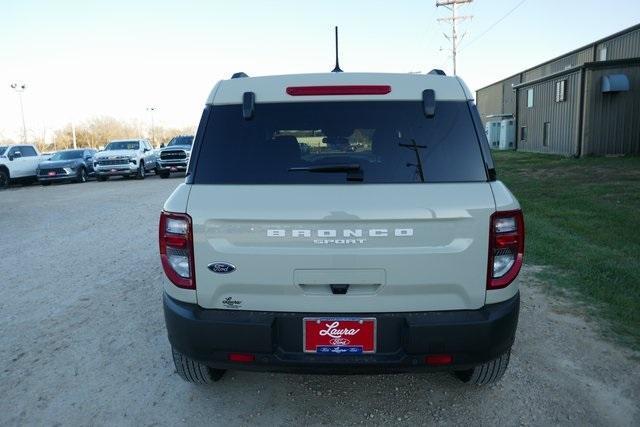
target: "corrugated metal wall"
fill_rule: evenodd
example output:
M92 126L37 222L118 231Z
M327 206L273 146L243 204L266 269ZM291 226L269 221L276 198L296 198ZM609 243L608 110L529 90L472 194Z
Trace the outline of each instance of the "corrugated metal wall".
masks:
M602 67L586 70L585 79L585 91L583 141L582 155L596 154L640 154L640 64L626 66ZM630 84L630 91L624 92L602 94L601 89L603 75L623 73L628 76Z
M566 69L582 65L587 62L593 61L593 47L591 46L580 51L557 59L553 61L524 72L523 78L523 82L535 80L554 73L562 71Z
M585 99L584 110L580 110L581 70L569 71L562 76L550 78L519 89L519 98L517 107L515 94L511 89L512 83L530 82L600 59L600 49L607 47L606 61L640 57L640 26L635 26L555 59L477 91L478 108L484 122L487 115L502 113L517 113L518 126L527 126L527 141L520 143L520 129L517 130L518 150L574 155L579 154L578 145L585 143L589 154L619 153L617 152L638 153L638 127L640 123L639 91L637 69L628 72L635 89L630 93L603 97L599 87L602 74L599 67L584 70L585 79L589 78ZM555 81L567 78L567 102L555 103ZM535 100L533 109L527 108L526 90L533 86ZM544 122L550 122L549 146L543 146ZM582 138L580 142L581 117L583 121Z
M516 111L516 97L513 85L519 84L521 82L520 75L518 75L502 81L502 88L503 92L502 103L502 109L503 113L508 114L513 114L515 117Z
M605 46L607 50L606 60L613 60L631 58L640 57L640 29L638 29L601 43L597 43L596 50L598 52ZM598 59L599 55L595 58Z
M551 79L518 88L519 93L518 106L518 123L519 129L517 129L518 150L524 151L559 154L566 155L577 155L576 148L579 124L580 70L575 72ZM566 102L555 102L555 83L566 78ZM548 145L544 146L543 142L544 122L550 122ZM534 102L532 108L527 107L527 89L533 89ZM523 125L527 127L527 134L526 141L520 141L520 129Z
M486 115L502 113L502 82L498 82L490 86L479 90L476 95L476 104L483 122L487 121Z
M497 82L490 86L478 90L476 94L476 103L483 122L487 121L486 116L493 114L516 114L515 93L512 85L520 83L520 75L517 75Z

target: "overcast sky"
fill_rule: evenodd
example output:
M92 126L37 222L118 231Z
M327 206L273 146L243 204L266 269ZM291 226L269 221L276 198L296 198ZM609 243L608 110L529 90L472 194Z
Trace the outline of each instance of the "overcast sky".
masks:
M28 85L24 97L25 117L31 136L60 127L72 120L81 121L91 116L106 115L122 119L150 120L145 107L156 106L156 121L169 127L196 124L208 93L216 81L240 70L252 75L282 74L330 71L333 67L333 25L340 26L341 67L346 71L411 72L442 68L449 73L451 69L449 45L442 34L451 28L435 19L449 15L447 9L435 7L435 0L401 0L245 1L131 0L85 1L1 0L0 5L0 138L18 138L22 129L17 94L10 89L11 82L23 82ZM473 90L595 40L640 22L640 0L620 0L609 3L598 0L477 0L460 8L460 14L472 14L475 18L460 23L460 30L467 33L461 43L457 72ZM517 5L515 10L500 22L495 24Z

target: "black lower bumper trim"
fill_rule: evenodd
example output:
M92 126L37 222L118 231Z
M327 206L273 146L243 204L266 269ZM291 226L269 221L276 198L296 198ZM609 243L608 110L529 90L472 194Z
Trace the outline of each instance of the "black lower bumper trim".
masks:
M220 368L294 372L339 373L400 372L418 370L465 369L493 359L508 350L513 342L519 314L519 294L504 302L489 305L477 310L467 310L432 312L390 313L289 313L203 309L197 305L178 301L165 294L163 299L166 324L170 343L178 351L209 366ZM377 321L377 350L375 354L334 356L310 354L302 351L303 317L375 317ZM431 354L451 354L454 363L445 367L434 368L424 364L424 357ZM255 361L248 363L230 362L228 358L230 352L249 353L255 356Z

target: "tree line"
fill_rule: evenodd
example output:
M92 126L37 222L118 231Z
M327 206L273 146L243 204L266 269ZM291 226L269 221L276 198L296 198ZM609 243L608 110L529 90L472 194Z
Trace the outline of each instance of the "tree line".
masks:
M76 143L77 148L93 148L97 149L103 147L111 140L133 138L146 138L153 143L154 147L158 147L162 144L167 144L175 135L190 134L195 134L195 125L190 127L168 127L156 124L152 130L147 123L133 120L125 121L107 116L89 118L75 125ZM71 124L67 124L64 128L55 130L52 136L45 139L44 134L29 139L29 143L34 143L41 152L50 152L73 148L73 130ZM17 143L22 141L7 140L2 143Z

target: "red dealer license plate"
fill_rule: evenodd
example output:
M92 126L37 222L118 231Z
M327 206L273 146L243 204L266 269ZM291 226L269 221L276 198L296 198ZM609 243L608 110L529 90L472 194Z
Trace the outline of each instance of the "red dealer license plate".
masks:
M303 342L304 352L308 353L327 354L335 355L342 354L350 354L373 353L376 351L376 318L303 318Z

